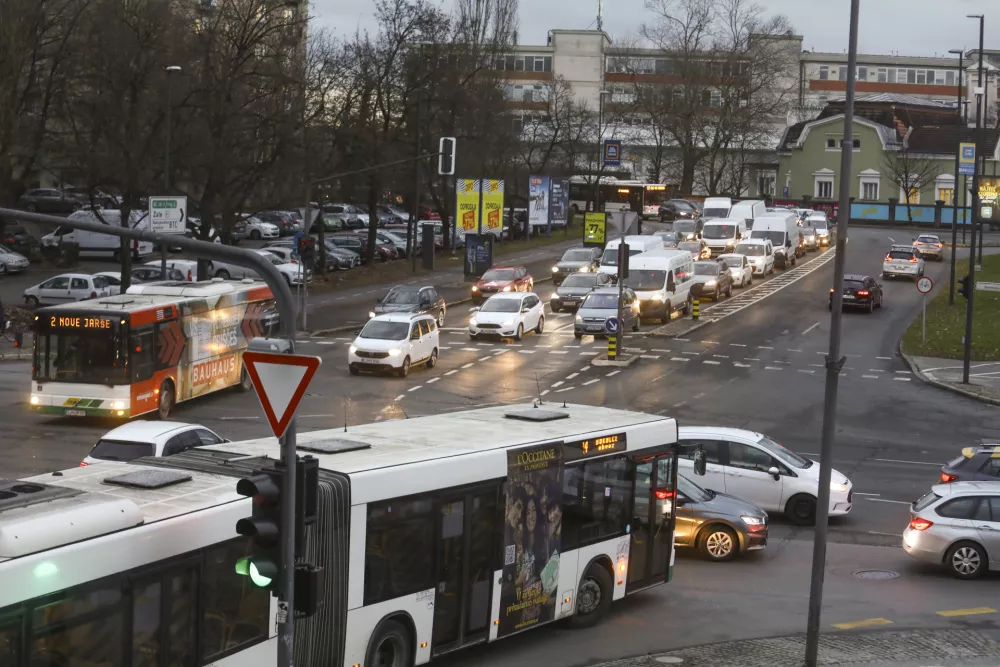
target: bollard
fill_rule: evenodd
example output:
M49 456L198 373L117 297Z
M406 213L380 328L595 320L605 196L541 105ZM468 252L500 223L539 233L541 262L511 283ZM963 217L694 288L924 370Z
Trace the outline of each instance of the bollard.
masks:
M699 319L700 311L700 300L696 298L697 299L693 299L692 306L692 319L696 320Z
M607 356L608 360L615 360L617 355L617 342L616 337L612 336L608 336L608 345Z

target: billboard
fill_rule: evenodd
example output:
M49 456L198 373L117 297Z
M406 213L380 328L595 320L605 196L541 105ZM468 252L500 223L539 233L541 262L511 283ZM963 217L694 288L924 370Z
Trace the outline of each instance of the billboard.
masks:
M483 190L482 202L483 206L483 227L492 230L500 230L502 225L504 201L504 180L482 180Z
M531 176L529 179L529 194L528 209L529 223L531 228L535 228L541 226L548 226L550 221L549 216L549 212L550 180L548 176Z
M502 637L554 619L559 571L559 555L561 548L563 447L560 442L507 451L508 467L504 529L504 557L502 575L498 637Z
M603 160L605 167L619 167L621 163L621 140L609 140L604 141Z
M569 179L558 179L552 178L550 184L550 205L549 218L553 226L564 226L568 224L569 199Z
M967 142L960 143L959 162L959 175L975 175L975 162L976 158L975 149L975 143Z
M479 222L480 190L480 181L475 179L457 179L456 186L456 210L457 226L466 231L477 230Z
M1000 223L1000 178L992 177L980 177L979 182L979 193L978 191L980 209L979 214L979 219L984 222Z
M594 247L598 246L603 247L606 241L606 214L599 212L586 212L585 217L583 242L585 246Z

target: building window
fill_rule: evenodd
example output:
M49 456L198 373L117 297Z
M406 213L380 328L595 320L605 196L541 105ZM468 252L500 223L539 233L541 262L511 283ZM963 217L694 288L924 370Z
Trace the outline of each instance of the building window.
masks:
M910 188L908 192L902 187L900 189L900 202L903 204L920 204L920 192L918 188Z
M829 176L816 176L815 180L814 197L820 199L833 199L833 178Z
M861 183L862 188L861 199L867 201L875 201L879 199L879 181L868 181Z
M853 148L855 151L860 150L861 144L860 139L854 139L852 140L853 144ZM840 143L841 147L843 147L844 140L841 140Z
M911 84L919 82L917 80L916 70L908 69L903 71L907 72L906 73L906 82Z
M945 85L950 86L956 86L956 79L954 71L947 71L945 74Z
M921 84L927 83L926 78L926 72L923 70L917 70L916 75L916 83ZM933 83L933 80L930 82Z
M847 80L847 66L840 66L839 69L838 80L843 81Z
M868 70L866 66L859 66L857 69L857 81L867 81L868 77Z
M765 172L760 174L758 182L758 196L774 196L776 187L776 175L772 172Z
M887 82L887 68L878 68L877 73L877 78L878 82L883 83Z
M829 76L829 70L828 66L820 66L819 71L819 80L828 80Z
M949 72L939 70L934 72L935 77L934 82L938 85L946 85L946 76Z
M942 174L935 179L935 201L944 201L945 205L952 205L954 202L955 191L954 186L954 176L949 174Z
M836 139L832 138L828 138L826 141L826 146L827 150L835 150L837 147L837 143Z
M943 201L945 205L952 205L954 196L954 189L950 187L948 188L944 188L938 187L937 192L936 200Z
M890 69L887 73L887 79L888 83L897 83L897 69Z

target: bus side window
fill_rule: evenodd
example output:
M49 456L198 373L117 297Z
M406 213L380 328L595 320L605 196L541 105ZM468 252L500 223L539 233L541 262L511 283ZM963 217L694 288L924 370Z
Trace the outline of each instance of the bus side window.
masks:
M369 504L366 546L364 588L364 604L368 605L414 593L434 587L435 529L434 504L432 498L426 497L405 498Z
M129 357L131 365L131 383L140 382L151 378L155 370L155 340L154 331L152 326L134 328L131 333L129 348Z
M247 577L234 576L235 565L238 559L251 554L250 540L238 539L214 547L206 552L202 587L202 659L199 664L209 663L248 645L266 640L268 636L270 591L252 585Z

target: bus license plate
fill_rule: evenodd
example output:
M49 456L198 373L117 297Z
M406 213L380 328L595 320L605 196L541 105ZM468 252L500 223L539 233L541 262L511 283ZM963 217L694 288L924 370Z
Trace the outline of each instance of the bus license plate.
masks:
M83 410L67 409L65 412L65 416L69 416L80 417L86 416L86 412Z

